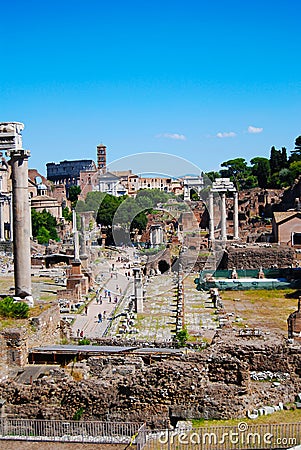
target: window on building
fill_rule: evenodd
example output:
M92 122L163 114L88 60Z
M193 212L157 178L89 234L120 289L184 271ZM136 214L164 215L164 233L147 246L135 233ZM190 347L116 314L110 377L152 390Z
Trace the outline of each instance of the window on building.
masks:
M295 246L301 246L301 233L295 232L293 233L292 234L292 245Z

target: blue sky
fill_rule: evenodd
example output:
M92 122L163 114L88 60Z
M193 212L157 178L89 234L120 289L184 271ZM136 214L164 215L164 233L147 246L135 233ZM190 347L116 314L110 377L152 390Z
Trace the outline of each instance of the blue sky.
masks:
M270 147L293 149L295 138L301 134L301 83L300 56L301 42L300 23L301 3L297 0L255 0L251 2L243 0L132 1L74 0L57 1L17 0L12 4L1 1L0 121L20 121L24 123L23 141L24 147L31 150L30 166L46 174L45 163L68 159L96 159L96 145L102 142L107 146L109 162L139 152L163 152L187 159L204 171L218 170L222 161L243 156L247 161L256 156L269 157Z

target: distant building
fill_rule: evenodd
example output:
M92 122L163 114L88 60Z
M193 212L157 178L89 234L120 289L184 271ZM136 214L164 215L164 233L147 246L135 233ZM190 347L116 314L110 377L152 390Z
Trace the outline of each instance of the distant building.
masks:
M301 247L301 211L288 211L286 212L274 212L273 217L272 223L274 240L278 243L294 247Z
M183 193L183 180L157 176L151 177L141 177L133 173L130 169L122 171L107 171L107 149L105 145L101 144L97 146L97 165L91 160L62 161L59 163L46 163L47 173L47 179L53 183L54 187L59 185L64 186L68 194L68 188L73 185L77 185L82 189L78 199L84 201L88 193L93 191L104 192L116 196L129 195L135 197L140 189L159 189L160 191L172 193L178 195Z
M104 172L106 171L107 162L106 157L106 146L105 146L101 144L97 146L97 170Z
M157 189L164 192L171 193L178 195L183 193L183 184L182 180L177 180L170 178L158 177L160 176L152 177L141 177L137 175L130 173L127 178L121 181L127 189L129 196L135 197L140 189Z
M186 201L190 201L192 192L194 192L199 195L204 187L204 182L203 177L199 176L186 176L184 177L183 177L184 199Z
M44 209L53 215L57 219L62 219L62 208L66 206L67 202L66 197L66 193L65 189L63 185L54 185L42 175L35 169L28 169L28 186L29 194L31 201L31 208L33 208L38 212L42 212Z
M127 190L124 185L120 183L120 177L117 176L110 172L105 172L107 173L102 173L98 175L97 180L97 184L93 190L106 193L117 197L122 196L127 194Z
M57 219L61 219L62 217L62 207L58 202L56 199L45 194L46 190L42 190L40 195L36 196L31 199L31 207L37 211L38 212L42 212L44 209Z
M6 160L0 152L0 241L4 241L11 240L12 237L11 232L11 219L12 215L11 202L11 187L10 172L10 168Z
M68 188L73 185L78 185L80 180L80 173L86 171L96 171L96 166L93 160L86 160L77 160L69 161L65 160L58 163L46 163L47 175L47 179L55 184L64 184L68 190Z

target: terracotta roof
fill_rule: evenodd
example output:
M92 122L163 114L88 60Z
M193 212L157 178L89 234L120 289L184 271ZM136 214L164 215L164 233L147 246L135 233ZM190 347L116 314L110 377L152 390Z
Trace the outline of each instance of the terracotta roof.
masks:
M299 211L287 211L285 212L274 212L274 219L276 223L279 223L287 220L301 214L301 212Z

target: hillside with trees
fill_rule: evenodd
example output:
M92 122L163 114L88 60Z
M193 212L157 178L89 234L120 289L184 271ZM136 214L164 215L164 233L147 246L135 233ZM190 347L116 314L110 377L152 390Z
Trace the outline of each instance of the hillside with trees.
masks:
M222 169L218 172L209 172L206 174L212 182L216 178L222 177L231 179L235 184L238 190L250 189L258 187L265 189L270 188L279 189L286 188L292 185L295 179L301 175L301 135L295 139L295 146L288 158L286 148L277 149L272 145L269 158L259 157L252 158L249 166L245 159L240 157L225 161L221 163Z

